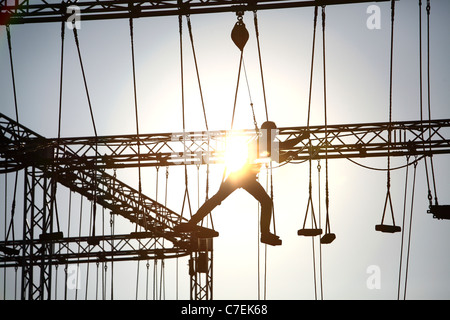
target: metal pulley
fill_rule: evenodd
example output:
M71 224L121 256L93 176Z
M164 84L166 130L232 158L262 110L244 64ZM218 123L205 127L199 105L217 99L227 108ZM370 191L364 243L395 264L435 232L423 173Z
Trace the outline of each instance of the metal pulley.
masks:
M242 18L242 13L238 13L238 20L233 28L232 32L231 33L231 37L236 46L237 46L242 52L249 38L249 33L245 26L245 25Z

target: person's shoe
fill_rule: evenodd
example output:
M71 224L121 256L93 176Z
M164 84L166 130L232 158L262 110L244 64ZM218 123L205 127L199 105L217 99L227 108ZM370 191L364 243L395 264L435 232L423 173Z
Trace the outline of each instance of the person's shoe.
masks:
M264 233L266 234L261 234L261 242L267 244L275 246L280 245L282 244L282 240L277 236L271 233Z

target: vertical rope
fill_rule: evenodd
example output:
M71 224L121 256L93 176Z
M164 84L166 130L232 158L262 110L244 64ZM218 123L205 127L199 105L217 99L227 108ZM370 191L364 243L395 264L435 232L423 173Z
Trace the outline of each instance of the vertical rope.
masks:
M202 106L204 118L206 129L208 132L208 124L207 119L206 112L203 95L199 72L196 55L194 46L194 42L193 38L191 21L189 15L186 15L187 19L188 31L191 42L192 51L193 53L194 61L197 77L200 95Z
M392 206L392 202L390 192L390 182L391 178L390 161L390 154L392 129L391 125L392 121L392 99L393 77L393 63L394 31L395 3L395 0L391 0L391 27L390 50L390 59L389 90L389 120L388 129L387 164L387 190L385 202L383 212L381 223L383 225L387 206L389 204L391 210L391 214L394 227L395 225L395 220Z
M403 211L402 228L402 233L400 251L399 273L398 278L398 285L397 300L399 300L400 296L401 273L402 265L403 254L404 238L404 230L406 211L406 201L407 193L408 181L409 161L409 156L407 156L407 161L405 179L405 184L404 205Z
M233 130L234 124L235 113L237 101L238 90L239 86L241 69L243 60L243 51L241 51L240 58L239 66L238 71L237 83L236 87L235 94L234 102L232 115L231 126L230 130Z
M391 31L390 54L390 74L389 78L390 83L389 92L389 116L388 139L388 149L387 176L387 180L388 193L390 189L390 156L391 138L391 134L392 110L392 106L393 76L393 50L394 40L393 42L394 34L394 28L395 6L395 0L391 0Z
M58 124L58 145L61 134L61 126L62 110L62 106L63 86L63 76L64 56L64 49L65 29L65 24L66 23L62 22L61 27L61 49L60 70L60 82L59 99L59 103Z
M415 161L414 164L413 185L412 193L411 198L411 204L410 221L408 237L407 258L405 274L405 282L404 295L403 299L405 300L406 298L407 282L408 278L409 262L410 253L411 241L411 233L412 227L413 213L413 209L415 193L416 170L417 165L417 161Z
M431 91L430 68L430 20L431 4L430 0L427 0L427 4L426 8L427 14L427 95L428 115L428 119L431 123ZM438 205L438 199L436 187L435 176L434 172L433 159L430 155L431 172L433 184L434 193L435 201L435 205ZM429 128L429 138L431 138L431 128ZM430 150L431 148L431 140L430 142Z
M325 206L326 216L325 235L330 231L329 224L329 188L328 165L328 137L327 114L327 98L326 75L326 49L325 45L326 41L325 34L325 18L326 20L325 6L322 6L322 44L323 66L323 84L324 106L324 113L325 135L325 141L327 145L325 147ZM323 298L323 294L322 271L322 259L321 242L319 245L320 254L319 258L320 264L320 275L321 295L322 300ZM320 214L319 217L320 220Z
M179 35L180 57L180 72L181 94L182 116L183 135L184 153L185 157L187 149L186 146L186 135L185 116L185 112L184 89L184 76L183 53L183 49L182 16L180 15L178 16L179 24ZM189 207L190 215L192 216L190 200L188 188L188 183L187 166L186 161L184 166L185 172L185 190L181 212L183 213L186 199Z
M16 121L19 122L19 116L17 98L14 70L13 64L12 45L10 27L9 25L6 25L7 37L8 46L9 52L10 66L12 79L13 91L15 110Z
M319 221L319 226L321 226L321 182L320 178L321 174L321 169L320 160L319 158L317 166L318 176L318 201ZM319 280L320 280L320 284L321 300L323 300L323 287L322 268L322 247L320 243L319 248L319 269L320 267L319 273L320 277Z
M8 178L7 180L8 175L7 173L3 176L5 177L4 192L4 230L5 242L7 239L6 235L7 233L7 206L8 208L7 204L8 196L7 198L8 190ZM6 269L8 268L4 267L3 270L3 280L4 278L3 287L3 295L5 301L6 299ZM4 263L6 267L6 262L6 260Z
M263 95L265 108L266 120L267 121L269 120L268 109L265 90L264 76L263 72L262 59L260 47L259 32L258 21L257 16L257 12L258 11L254 10L254 20L255 32L256 36L258 53L260 69L262 85Z

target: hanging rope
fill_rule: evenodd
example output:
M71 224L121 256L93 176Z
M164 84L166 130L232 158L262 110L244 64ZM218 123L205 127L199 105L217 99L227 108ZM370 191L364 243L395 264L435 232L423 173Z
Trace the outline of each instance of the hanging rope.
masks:
M405 279L404 298L402 299L406 299L406 294L407 284L409 265L410 250L411 244L411 236L412 228L413 212L415 193L416 171L417 163L415 163L414 166L413 182L413 186L411 198L411 204L410 221L408 237L407 254L406 262Z
M422 0L419 0L419 95L420 99L419 103L420 107L420 117L422 123L423 121L423 82L422 59ZM424 162L428 192L427 195L429 203L430 208L432 204L432 195L431 191L429 174L427 160L426 157ZM425 141L424 135L424 131L422 134L422 140ZM427 14L429 9L427 4ZM424 151L426 150L424 142Z
M59 142L61 135L61 128L62 110L62 106L63 86L63 76L64 56L64 50L65 30L65 22L62 22L61 29L61 46L60 73L60 83L59 98L59 102L58 123L58 138L57 142L59 147Z
M388 195L390 191L390 157L391 137L391 133L392 111L392 88L393 80L392 82L393 76L393 48L394 40L393 42L394 32L394 28L395 6L395 0L391 0L391 33L390 56L390 70L389 83L390 87L389 96L389 115L388 138L388 146L387 151L388 149L387 166L388 170L387 171L387 183Z
M110 296L111 294L111 300L114 300L114 255L112 255L111 258L111 291ZM112 236L114 236L115 232L115 221L114 214L111 213L110 216L110 231ZM114 252L114 241L112 238L111 243L111 252ZM116 178L116 169L114 169L114 178Z
M402 235L401 240L399 269L398 282L398 289L397 298L399 301L400 293L401 272L402 266L403 250L404 232L405 221L406 211L406 200L407 196L408 178L408 171L409 166L406 166L405 183L404 204L403 212L402 229ZM409 163L409 156L407 156L407 163Z
M325 29L325 21L326 17L325 10L325 6L322 6L322 29L323 53L322 51L323 59L323 83L324 97L324 116L326 144L325 153L325 202L326 208L325 235L321 239L321 243L331 243L335 239L335 235L331 232L329 214L329 201L330 203L329 194L329 185L328 162L328 135L327 112L327 98L326 75L326 64Z
M265 109L266 117L266 121L268 121L269 120L267 103L265 90L264 77L263 70L261 53L259 37L259 30L258 23L257 12L258 11L254 10L254 20L255 32L256 36L258 53L260 68L261 77L263 94Z
M315 257L315 253L314 236L322 233L321 229L318 228L315 216L313 203L312 198L312 145L311 140L309 137L310 155L309 160L308 195L307 206L302 229L299 229L297 233L300 236L311 236L313 277L315 299L317 299L317 289ZM318 13L318 8L316 5L314 9L313 29L312 50L311 57L310 78L309 91L308 104L307 125L307 129L309 132L310 123L311 105L312 93L312 89L314 69L315 46L316 38L317 21ZM312 229L307 229L306 224L309 210L311 210L311 221ZM320 173L320 163L318 167Z
M395 221L390 191L391 184L390 182L391 178L390 161L390 154L392 129L391 125L392 121L392 98L393 76L393 58L394 36L394 29L395 7L395 0L391 0L391 28L390 51L390 72L389 79L390 77L389 102L389 122L388 129L387 166L387 191L386 196L381 223L381 224L376 226L376 231L389 232L396 232L400 231L400 227L395 226ZM384 225L384 220L388 204L390 208L393 226Z
M189 15L186 15L187 21L188 30L193 54L194 61L197 77L200 95L202 106L205 124L206 129L208 132L208 125L205 106L204 101L201 84L199 72L194 44L192 29L191 21Z
M240 75L243 62L243 55L244 51L243 50L247 41L249 36L244 24L243 19L243 12L237 12L237 21L232 31L231 36L233 41L240 50L241 54L240 53L240 58L238 72L233 108L231 126L230 130L233 130L234 125L234 121L236 108L238 91L240 79Z
M309 210L311 207L312 222L313 228L317 231L317 224L315 218L314 209L312 199L312 152L310 152L309 167L309 175L308 194L308 198L306 211L302 229L298 230L298 235L310 235L310 230L305 228L307 220ZM308 106L307 127L308 132L309 130L312 92L313 76L314 64L315 48L316 28L317 24L318 8L319 7L315 6L314 13L313 33L312 52L310 82L309 91ZM312 148L311 139L309 139L310 148Z
M134 35L133 20L130 16L129 23L130 34L131 56L132 67L133 89L134 99L135 119L137 139L138 161L138 211L136 217L135 231L137 231L138 226L139 214L143 212L142 199L141 164L140 157L141 157L140 150L139 122L138 109L137 89L136 78L135 58L134 47ZM140 262L138 259L137 263L136 290L136 301L138 298L138 290ZM146 215L142 214L144 222L144 231L147 227L146 219ZM142 245L140 243L139 248L141 249Z
M17 98L14 70L13 63L12 45L10 27L9 25L6 25L7 39L9 52L10 66L12 79L13 91L14 102L15 110L16 122L19 122L19 116Z
M14 103L16 122L19 123L19 113L18 108L17 95L15 81L15 76L13 60L12 45L10 26L6 24L7 38L9 55L10 63L10 67L12 80L13 92ZM5 240L9 239L10 231L12 234L13 245L15 241L14 224L14 220L16 203L16 199L18 178L18 171L16 171L15 175L14 190L12 203L11 210L11 218L7 233L6 234ZM5 220L6 218L6 197L5 199ZM5 188L5 198L6 196L6 186ZM7 175L5 173L5 181ZM5 226L6 229L6 223Z
M84 67L81 54L79 41L78 37L77 28L73 28L74 37L78 55L81 69L82 73L85 90L89 108L91 120L92 123L95 136L97 137L97 133L92 106L88 88L87 81L84 69Z
M245 65L245 61L243 59L242 66L243 64L244 76L246 81L247 89L249 97L250 105L252 113L253 118L253 122L255 129L257 136L259 132L258 124L257 123L256 116L254 108L253 100L252 100L250 87L247 74Z
M137 139L138 161L138 178L139 206L143 205L142 204L142 188L141 177L140 144L140 140L139 136L140 134L139 127L138 104L137 94L136 71L135 64L134 41L133 19L129 18L130 33L131 53L132 67L133 87L134 99L135 119ZM146 220L146 216L144 214L144 221Z
M320 160L319 158L317 166L318 176L318 199L319 221L319 225L321 225L321 182L320 178L321 174L321 169ZM320 268L319 272L320 278L319 277L320 282L320 286L321 300L323 300L323 279L322 274L323 276L322 267L322 248L321 243L320 241L319 250L319 268Z
M430 65L430 20L431 4L430 0L427 0L427 4L426 8L427 14L427 97L428 115L428 119L431 123L431 96ZM438 205L438 200L436 186L435 178L433 161L433 157L430 155L431 174L432 176L433 188L435 201L435 205ZM431 128L429 128L429 139L431 140ZM429 199L431 195L431 192L429 192ZM431 149L431 141L430 142L430 151ZM431 198L430 201L431 204Z
M87 83L87 81L84 69L78 36L77 28L74 26L73 31L74 37L78 55L81 69L82 73L83 79L86 95L89 108L91 120L95 136L95 156L99 155L98 152L98 137L91 101ZM94 183L93 197L94 205L94 220L95 222L96 213L97 193L97 174L93 169ZM92 230L92 236L95 236L95 223ZM94 168L96 168L97 160L94 160ZM97 157L94 158L97 159Z
M205 105L203 96L203 92L200 78L200 74L197 61L196 54L192 29L192 24L190 19L190 15L186 15L187 21L188 30L192 51L193 55L194 63L196 71L197 79L202 106L203 113L206 131L208 132L209 128L207 118ZM206 165L206 184L205 201L209 200L209 160ZM210 146L210 136L207 132L207 136L208 140L207 143L208 149L207 151L209 156ZM210 220L213 226L212 215L208 215ZM198 198L200 194L198 190Z
M412 187L411 200L411 205L409 229L407 245L407 254L405 271L404 292L403 299L406 299L406 294L407 282L409 265L409 261L411 238L413 210L415 194L416 174L417 162L418 161L414 161L414 167ZM406 173L405 184L404 207L403 213L402 232L401 248L400 257L399 267L398 286L398 291L397 298L399 301L400 297L401 274L403 262L402 261L403 257L404 235L404 231L406 212L406 200L407 196L408 176L408 170L409 166L407 166ZM407 162L409 162L409 155L407 158ZM415 156L416 160L417 160L417 156Z
M182 119L183 133L184 155L186 155L187 148L186 147L186 141L185 112L184 89L184 78L183 55L183 44L182 21L182 17L183 16L179 15L179 35L180 57L180 73L181 91ZM185 192L184 194L182 208L181 212L183 213L185 205L186 199L189 207L190 216L192 217L192 213L189 194L188 183L187 166L186 161L184 166L185 172Z

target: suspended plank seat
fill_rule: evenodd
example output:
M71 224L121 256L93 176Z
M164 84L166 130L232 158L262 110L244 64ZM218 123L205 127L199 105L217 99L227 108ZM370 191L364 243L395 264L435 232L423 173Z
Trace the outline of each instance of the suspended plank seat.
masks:
M334 233L326 233L323 237L322 235L321 241L320 239L321 244L329 244L335 240L336 236Z
M390 225L380 224L375 226L375 230L378 231L386 233L394 233L399 232L401 231L401 227L393 225Z
M450 220L450 205L431 205L428 211L426 212L433 214L433 218L438 219L445 219Z
M301 236L317 236L322 234L322 229L320 228L303 228L298 230L298 235Z

